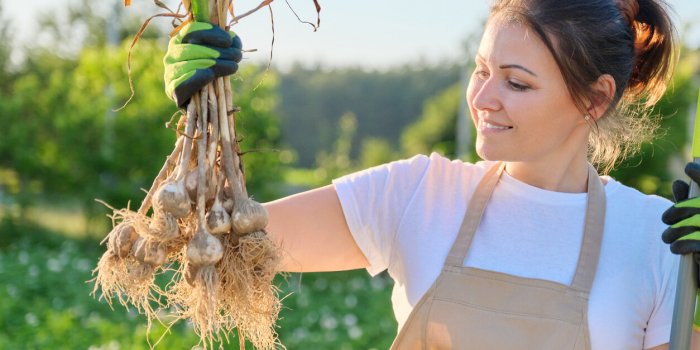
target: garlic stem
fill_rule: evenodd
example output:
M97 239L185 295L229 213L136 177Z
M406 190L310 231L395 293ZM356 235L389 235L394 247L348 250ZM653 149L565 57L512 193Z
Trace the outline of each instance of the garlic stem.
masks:
M224 172L229 183L232 188L236 188L239 181L235 167L235 160L232 148L231 134L228 132L229 128L228 118L221 115L219 119L220 125L220 132L222 155L222 160L221 162L224 169ZM226 111L226 105L222 78L216 79L219 107L219 111ZM234 191L234 201L238 200Z
M197 119L196 110L196 106L199 94L196 93L189 103L187 109L187 122L184 135L183 136L185 137L178 170L176 178L177 180L181 180L186 176L191 158L192 147L195 130L195 124Z
M207 114L205 113L207 104L207 97L208 91L206 87L201 90L200 95L201 99L198 101L200 104L200 114L198 120L199 124L200 136L198 147L197 163L198 169L197 203L196 201L198 218L200 225L205 222L205 211L206 197L205 193L206 187L205 173L206 163L205 159L206 157L207 135Z
M153 181L151 186L145 197L142 202L137 212L142 215L146 214L152 205L152 198L154 193L158 188L163 181L167 178L168 171L176 165L176 160L182 151L183 147L184 136L180 136L176 142L175 147L173 151L167 158L163 166L156 177Z

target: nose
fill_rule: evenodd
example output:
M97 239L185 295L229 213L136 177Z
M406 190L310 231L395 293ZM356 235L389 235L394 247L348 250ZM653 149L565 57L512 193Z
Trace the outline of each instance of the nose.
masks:
M498 93L498 87L495 81L492 77L490 77L484 80L480 80L477 78L473 78L470 82L467 98L470 105L477 110L489 110L493 111L501 109L501 105Z

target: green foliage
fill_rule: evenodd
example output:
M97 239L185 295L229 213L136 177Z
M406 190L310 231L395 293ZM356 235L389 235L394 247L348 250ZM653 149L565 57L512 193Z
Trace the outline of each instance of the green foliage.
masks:
M398 140L403 128L417 118L423 102L426 98L459 80L459 65L433 67L419 66L407 66L384 71L364 71L360 69L349 69L323 70L310 68L294 67L290 72L281 74L280 94L281 98L279 113L282 121L283 138L298 154L298 165L304 167L312 167L318 153L333 147L340 116L353 112L357 119L357 134L353 137L351 158L357 160L362 138L371 137L386 139L392 147L398 147Z
M456 157L456 129L459 110L464 88L462 83L456 83L426 100L423 106L423 112L419 119L412 124L405 128L401 136L401 149L404 156L408 157L418 154L429 154L434 151L449 157Z
M0 106L0 123L11 126L0 140L0 167L21 174L22 191L17 199L28 199L39 194L49 194L81 199L92 213L102 210L92 199L100 198L116 207L125 207L130 199L137 204L144 195L141 189L147 189L173 147L176 133L163 127L178 110L163 92L162 63L163 51L157 41L141 40L132 53L132 74L135 86L135 96L124 109L114 112L130 95L125 64L127 60L127 42L118 48L93 47L82 50L76 62L45 54L33 57L27 64L27 71L15 82L13 91ZM273 185L280 180L280 163L272 150L279 144L280 133L276 116L276 77L269 72L264 80L259 68L246 65L234 82L237 91L235 102L242 110L239 114L241 145L243 151L257 152L246 156L244 160L249 174L249 192L258 198L269 199L275 195ZM21 124L16 122L19 115L23 116ZM29 183L38 184L31 191Z

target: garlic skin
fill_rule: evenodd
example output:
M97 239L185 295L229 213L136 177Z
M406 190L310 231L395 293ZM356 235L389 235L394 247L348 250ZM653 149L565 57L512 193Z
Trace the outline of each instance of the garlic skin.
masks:
M232 213L231 217L233 232L239 236L247 235L253 232L262 230L268 225L268 215L266 209L259 203L247 198L241 198L240 200L236 200L233 213Z
M184 278L187 283L191 286L194 286L194 283L196 279L197 273L199 272L200 268L199 266L191 265L193 264L189 264L185 267L184 274Z
M217 197L214 202L210 210L206 215L206 221L208 228L212 234L224 234L229 232L232 228L231 218L230 214L226 211L222 204Z
M112 231L109 236L108 244L108 250L113 252L118 258L124 258L128 256L131 251L132 247L139 236L134 228L131 224L123 223L119 223Z
M185 188L190 200L195 203L197 199L198 177L198 170L195 166L186 176L185 179ZM209 176L205 176L206 183L205 188L205 199L207 203L213 200L216 193L216 188L211 185L211 181ZM206 174L210 173L209 167L207 166Z
M180 233L179 225L175 216L167 212L156 210L149 226L150 236L151 234L153 239L162 242L170 241L178 237Z
M223 256L223 246L220 240L207 231L205 227L199 226L197 232L191 241L187 244L186 255L189 263L197 267L212 265L218 262Z
M167 260L167 253L164 245L159 242L140 237L135 243L132 248L133 257L140 262L148 264L154 267L164 264Z
M159 187L154 196L155 207L171 214L177 218L185 218L191 211L191 202L187 194L183 180L170 180L165 182Z

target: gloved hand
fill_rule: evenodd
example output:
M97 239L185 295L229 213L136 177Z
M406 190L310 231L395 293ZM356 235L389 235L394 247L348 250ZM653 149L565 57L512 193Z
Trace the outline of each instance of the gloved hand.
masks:
M700 214L700 197L688 199L689 193L689 185L683 181L677 180L673 183L672 188L675 204L663 213L662 218L662 222L671 226L662 233L662 240L666 243L670 244L671 251L676 254L686 254L696 252L700 252ZM688 163L685 169L685 173L695 182L700 184L700 165L693 163Z
M167 52L163 60L165 67L164 77L166 94L181 108L185 107L192 96L217 77L225 76L233 74L238 70L238 65L242 57L242 44L240 38L232 32L227 32L217 26L203 22L191 22L182 27L178 33L170 39Z

